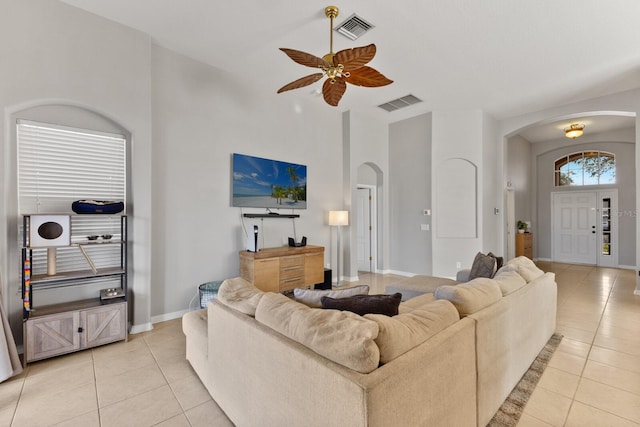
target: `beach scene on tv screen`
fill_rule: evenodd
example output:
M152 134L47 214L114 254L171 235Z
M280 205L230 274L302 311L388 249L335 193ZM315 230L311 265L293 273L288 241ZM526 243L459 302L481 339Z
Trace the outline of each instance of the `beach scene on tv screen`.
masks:
M306 209L307 191L307 166L292 163L238 154L233 154L233 168L232 207L242 207L300 209Z

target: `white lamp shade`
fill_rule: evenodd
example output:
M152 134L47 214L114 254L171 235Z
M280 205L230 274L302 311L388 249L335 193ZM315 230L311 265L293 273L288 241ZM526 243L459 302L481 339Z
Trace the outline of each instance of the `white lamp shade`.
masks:
M329 226L345 226L349 224L349 211L329 211Z

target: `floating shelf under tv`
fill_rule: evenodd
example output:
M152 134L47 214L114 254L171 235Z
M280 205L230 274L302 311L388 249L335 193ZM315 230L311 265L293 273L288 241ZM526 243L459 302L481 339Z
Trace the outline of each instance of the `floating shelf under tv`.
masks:
M258 214L246 213L242 216L248 218L298 218L301 216L298 214L273 214L275 213L267 214Z

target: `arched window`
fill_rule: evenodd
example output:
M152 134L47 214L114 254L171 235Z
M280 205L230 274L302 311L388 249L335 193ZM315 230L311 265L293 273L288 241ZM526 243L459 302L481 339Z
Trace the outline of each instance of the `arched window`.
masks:
M555 186L581 186L611 184L615 184L615 155L611 153L596 151L587 151L569 154L560 158L555 161Z

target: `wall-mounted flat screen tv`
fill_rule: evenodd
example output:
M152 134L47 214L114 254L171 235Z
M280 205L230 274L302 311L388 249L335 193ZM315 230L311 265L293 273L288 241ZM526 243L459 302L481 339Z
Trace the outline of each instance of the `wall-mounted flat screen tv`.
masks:
M303 165L233 153L232 166L232 206L237 207L272 208L299 209L306 209L307 191L307 167Z

